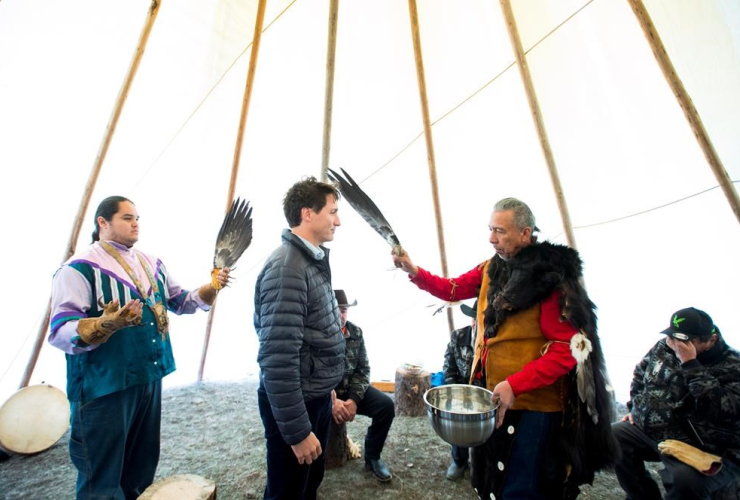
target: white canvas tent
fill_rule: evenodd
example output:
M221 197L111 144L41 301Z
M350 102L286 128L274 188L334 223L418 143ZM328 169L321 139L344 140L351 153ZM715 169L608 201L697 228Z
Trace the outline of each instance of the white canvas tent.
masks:
M586 285L599 308L600 330L617 398L626 400L632 368L658 336L671 312L691 304L710 312L730 343L740 347L738 221L661 70L627 0L512 0L512 7L585 269ZM0 351L0 402L17 389L48 302L52 274L61 262L83 191L151 3L147 0L110 3L2 0L0 6L0 185L3 220L3 347ZM159 256L183 285L196 287L208 278L215 236L225 209L258 1L163 1L95 188L77 248L88 245L94 207L106 196L120 193L134 200L142 219L140 247ZM448 270L455 277L491 256L487 225L493 202L509 195L529 202L545 238L565 244L564 227L499 2L492 0L418 0L418 17ZM255 239L236 269L237 284L219 298L205 371L208 380L255 376L257 340L252 324L253 281L285 226L280 200L288 186L303 176L321 174L329 1L268 1L242 145L236 193L253 202ZM441 267L407 1L353 0L339 3L329 166L346 168L385 212L415 262L439 274ZM392 378L396 365L418 361L431 370L440 369L449 329L445 315L432 316L429 305L438 303L392 272L388 246L345 204L341 207L342 224L331 247L334 284L360 301L350 317L365 329L374 379ZM731 180L740 180L740 6L732 0L645 0L645 6ZM165 380L170 385L196 381L207 315L173 319L173 342L179 370ZM30 382L65 386L63 353L45 344ZM468 321L455 310L456 327Z

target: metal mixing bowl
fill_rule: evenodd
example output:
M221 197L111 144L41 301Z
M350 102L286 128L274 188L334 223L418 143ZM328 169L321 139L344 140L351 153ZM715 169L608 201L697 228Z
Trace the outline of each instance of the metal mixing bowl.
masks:
M495 428L496 416L498 405L491 402L492 391L479 387L468 385L453 384L438 386L427 391L424 395L428 418L434 430L443 440L452 445L460 447L469 447L481 445L490 437Z

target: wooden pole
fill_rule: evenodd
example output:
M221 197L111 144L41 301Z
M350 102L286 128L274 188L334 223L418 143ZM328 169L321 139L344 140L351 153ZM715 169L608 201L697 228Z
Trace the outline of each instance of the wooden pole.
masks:
M647 10L642 0L628 0L642 29L659 66L685 115L688 122L702 150L738 221L740 222L740 198L711 140L700 116L691 98L677 73Z
M51 299L49 299L46 310L38 331L36 338L32 347L32 352L18 388L20 389L27 387L36 365L50 322L51 308Z
M246 83L242 101L241 113L236 141L229 187L226 206L226 213L229 210L234 198L235 188L238 172L246 123L250 102L261 40L266 4L266 0L259 0L257 13L256 17Z
M500 0L502 11L505 19L513 50L515 54L527 98L548 169L555 194L567 242L570 247L576 248L575 236L564 193L542 116L540 106L536 94L526 58L522 45L515 19L511 7L510 0Z
M144 26L141 32L137 46L122 86L120 90L110 117L93 166L83 193L82 199L78 209L62 263L68 259L74 254L84 218L95 186L127 97L145 50L147 42L161 5L162 0L152 0L149 8ZM50 302L33 346L31 355L19 387L22 388L28 385L39 356L46 332L49 326L51 310L51 300Z
M325 94L324 121L322 155L321 180L326 182L330 156L332 117L335 64L338 18L338 4L339 0L330 0L330 6L328 30Z
M266 0L259 0L255 23L247 77L242 101L241 112L235 147L225 212L228 213L234 198L236 183L239 169L242 146L246 123L251 97L263 27L266 4ZM207 355L216 303L214 302L209 312L198 374L198 383L203 380L204 368Z
M421 106L426 147L433 202L435 210L435 218L443 277L449 277L443 227L441 215L441 206L438 187L433 139L429 111L421 44L418 14L416 0L409 0L409 9L416 70ZM453 316L451 308L447 308L448 323L450 331L454 330Z

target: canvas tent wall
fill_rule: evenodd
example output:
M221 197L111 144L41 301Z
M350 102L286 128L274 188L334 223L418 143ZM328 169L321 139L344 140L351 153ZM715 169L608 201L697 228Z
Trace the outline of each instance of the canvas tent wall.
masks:
M730 342L740 346L737 282L740 278L738 222L716 182L626 0L559 1L521 0L512 3L585 265L587 286L599 309L601 333L618 398L626 399L630 372L674 310L691 304L709 311ZM14 391L49 295L51 276L59 264L84 185L150 3L143 0L116 3L84 1L71 3L0 1L0 153L5 277L1 300L6 307L0 366L0 400ZM113 192L133 198L142 217L141 247L160 256L181 283L194 287L207 280L214 240L223 212L258 2L164 1L93 196L92 206ZM531 204L544 237L564 243L562 225L498 1L420 1L418 8L449 270L454 277L489 257L488 218L494 200L515 195ZM287 187L302 176L320 174L329 1L268 1L236 192L253 201L256 237L236 270L237 284L220 298L205 375L210 380L254 376L257 341L252 324L253 280L285 225L279 201ZM330 165L345 167L379 203L417 264L441 272L406 1L356 0L339 4ZM439 303L415 289L400 273L390 271L389 248L344 204L341 225L331 246L334 283L360 301L351 318L365 329L374 378L391 378L395 367L409 360L439 370L448 336L447 320L426 306ZM740 12L736 2L677 0L667 3L652 0L644 2L731 178L740 179ZM207 317L173 318L174 347L179 370L167 379L168 385L195 381ZM64 387L64 360L60 351L44 346L33 379ZM93 214L88 211L78 249L87 245ZM456 311L457 327L467 321Z

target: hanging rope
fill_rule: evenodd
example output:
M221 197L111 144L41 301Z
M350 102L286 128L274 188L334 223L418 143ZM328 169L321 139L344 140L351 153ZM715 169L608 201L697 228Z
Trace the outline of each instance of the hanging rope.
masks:
M213 92L221 83L225 77L233 68L237 62L253 44L250 42L228 67L170 139L161 151L147 168L135 185L133 191L137 188L163 156ZM478 89L433 122L432 127L451 114L485 89L514 66L516 62L512 63ZM577 15L585 8L596 0L590 0L534 44L525 52L527 54ZM391 163L402 154L423 135L423 130L403 148L389 160L362 180L361 184ZM263 29L262 33L266 32L297 0L293 0Z
M189 122L196 114L229 72L233 69L237 62L252 46L251 40L250 42L228 67L193 110L188 117L178 129L164 147L147 168L132 189L133 192L149 174L153 168L167 151ZM284 8L262 31L263 35L297 0L294 0Z
M512 61L509 65L478 89L432 122L432 127L447 117L480 93L490 85L516 65L516 61ZM590 0L578 9L544 36L537 41L528 49L524 52L527 54L552 35L577 15L588 6L596 0ZM420 138L423 136L423 131L416 136L404 147L386 162L359 182L360 184L366 181L373 176L386 167L402 154Z
M719 188L719 184L715 186L661 205L645 210L620 217L600 222L578 226L574 226L575 229L580 229L593 227L612 223L649 213L685 201L713 190ZM740 182L740 180L733 180L732 183L736 184Z
M148 175L153 168L165 154L176 139L210 96L236 64L239 59L251 48L251 41L225 71L197 105L144 172L133 188L134 191ZM451 114L485 89L514 66L516 62L512 63L478 89L433 122L432 127ZM525 52L527 54L577 15L585 8L596 0L590 0L534 44ZM423 136L423 130L403 148L389 160L362 180L361 184L391 163ZM266 32L297 0L293 0L263 29L262 33Z

